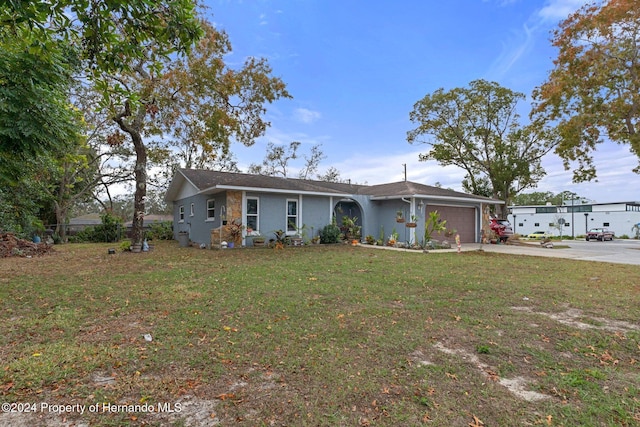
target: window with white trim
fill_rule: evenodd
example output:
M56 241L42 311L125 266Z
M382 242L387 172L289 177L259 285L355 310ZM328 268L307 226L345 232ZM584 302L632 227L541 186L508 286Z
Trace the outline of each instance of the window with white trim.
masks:
M259 221L258 222L259 217L258 200L257 198L246 198L246 225L247 229L250 229L254 231L258 231Z
M184 205L180 205L179 208L179 222L184 222L185 214L185 210Z
M206 203L206 220L212 221L215 217L215 199L208 199Z
M286 225L287 234L292 234L296 232L298 223L298 200L292 199L287 199L287 206Z

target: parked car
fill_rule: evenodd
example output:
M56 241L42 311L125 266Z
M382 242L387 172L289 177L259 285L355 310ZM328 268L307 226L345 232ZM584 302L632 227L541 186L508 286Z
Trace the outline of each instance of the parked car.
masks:
M552 235L544 231L535 231L535 232L528 234L526 237L530 239L544 239L552 237L550 236Z
M615 235L613 231L609 230L606 228L591 228L586 235L586 241L595 240L604 241L609 240L613 241Z
M506 242L509 237L513 235L513 230L509 221L505 219L491 218L490 225L490 229L497 235L498 239L502 242Z

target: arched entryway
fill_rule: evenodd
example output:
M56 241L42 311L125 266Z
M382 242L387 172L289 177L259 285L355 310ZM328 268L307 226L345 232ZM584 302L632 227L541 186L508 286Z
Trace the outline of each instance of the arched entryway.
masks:
M363 211L360 205L355 200L349 199L345 199L337 202L334 208L334 216L336 220L336 224L340 227L345 237L361 239L363 234L361 232L363 224ZM351 232L350 231L348 225L350 223L350 219L359 231L358 236L345 236Z

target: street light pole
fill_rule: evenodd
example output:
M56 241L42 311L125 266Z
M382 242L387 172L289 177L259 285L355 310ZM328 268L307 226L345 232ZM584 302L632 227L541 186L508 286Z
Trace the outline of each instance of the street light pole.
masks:
M584 213L585 219L585 234L588 233L588 219L589 213L587 212Z
M574 210L575 212L574 205L574 196L572 196L571 203L572 201L571 205L572 221L571 220L572 228L572 239L576 240L575 239L574 224Z

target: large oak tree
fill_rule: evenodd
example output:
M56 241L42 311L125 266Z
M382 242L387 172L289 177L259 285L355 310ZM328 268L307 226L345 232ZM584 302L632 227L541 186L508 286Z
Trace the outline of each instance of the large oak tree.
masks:
M507 207L515 195L525 189L534 187L545 173L541 165L541 158L557 145L557 136L553 129L544 126L541 121L534 121L524 126L519 123L520 117L517 111L517 105L525 96L492 82L477 80L471 82L468 88L457 88L447 91L440 89L418 101L410 115L410 120L418 126L408 133L408 142L413 143L424 143L430 145L430 151L420 156L420 160L437 160L442 166L455 165L466 171L464 187L474 194L490 196L504 201Z
M183 58L168 58L158 62L154 53L154 44L149 44L147 59L141 59L120 74L104 73L99 80L108 88L112 88L109 106L113 118L119 129L109 140L115 145L131 142L135 155L135 183L134 214L132 230L132 244L141 243L143 238L142 228L147 188L147 165L150 144L154 137L165 141L169 147L174 143L196 145L206 152L214 154L220 149L227 152L230 142L237 141L249 146L264 133L269 124L263 117L266 104L289 95L282 80L271 76L272 69L264 59L248 58L240 69L229 68L223 59L231 50L226 34L202 21L205 34L193 48L189 55Z
M573 178L577 182L590 180L596 177L596 169L593 160L593 153L599 144L606 140L629 145L631 151L640 157L640 6L637 0L610 0L600 4L587 4L563 21L554 32L552 42L558 49L558 55L547 81L534 91L535 107L533 113L557 124L562 140L556 151L563 160L567 171L575 163ZM640 165L633 171L640 174Z

